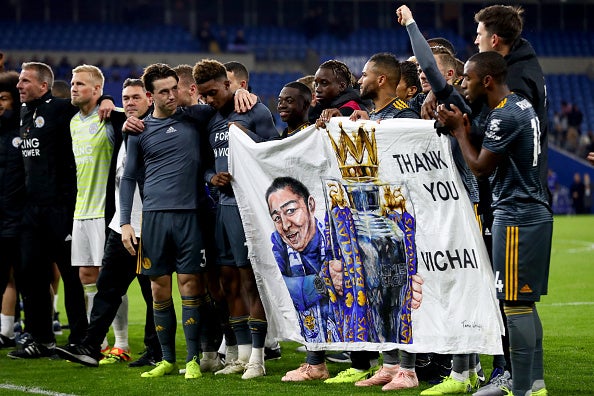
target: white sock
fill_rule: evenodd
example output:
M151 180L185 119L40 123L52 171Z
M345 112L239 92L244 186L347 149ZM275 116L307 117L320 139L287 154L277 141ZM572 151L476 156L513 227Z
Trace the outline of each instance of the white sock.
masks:
M461 382L463 382L467 379L469 378L469 372L467 371L465 371L461 373L456 372L452 370L451 373L451 377Z
M13 338L15 337L14 332L15 315L10 316L8 315L0 314L0 334L1 334L9 338Z
M54 313L59 312L58 307L59 294L55 293L53 299L53 305Z
M250 363L255 363L264 364L264 348L251 348L251 354L249 360Z
M238 345L228 345L226 346L225 355L226 353L225 361L226 363L230 363L238 359L239 354L238 349Z
M129 350L128 335L128 296L124 295L115 317L112 323L115 338L114 347L120 348L124 350Z
M109 345L107 338L107 336L106 336L103 341L101 345L101 349L102 351L106 349Z
M251 344L241 344L243 345L238 345L238 360L244 363L248 363L250 360L250 356L252 351L252 347Z
M535 392L540 390L546 387L543 379L539 379L541 380L535 380L533 383L532 388L532 392Z
M84 293L85 291L87 314L87 318L90 322L90 317L92 309L94 297L97 293L97 290L96 283L91 283L93 284L89 284L83 285Z

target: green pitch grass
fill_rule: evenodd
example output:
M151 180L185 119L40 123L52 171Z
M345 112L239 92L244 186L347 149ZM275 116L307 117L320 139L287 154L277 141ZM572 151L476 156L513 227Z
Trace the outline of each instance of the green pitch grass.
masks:
M317 381L304 383L281 383L280 378L286 371L296 368L304 361L305 355L296 351L297 343L282 342L282 359L267 363L267 377L243 381L239 375L219 377L209 373L199 380L186 381L182 375L178 375L155 379L144 379L139 376L143 368L132 369L123 364L88 368L61 360L13 360L6 357L7 350L0 351L0 395L34 394L55 395L237 395L316 395L385 394L379 387L358 389L353 385L327 385ZM545 365L545 380L550 395L565 395L594 394L594 382L592 378L592 358L594 351L594 333L591 328L594 310L594 216L555 217L552 258L549 288L549 295L544 297L538 306L544 329ZM130 324L129 337L134 359L142 351L144 304L135 282L129 293L130 308L129 317ZM182 328L178 325L178 363L183 366L184 358ZM397 391L398 396L417 395L429 385L422 382L416 390ZM343 364L328 363L332 375L350 366ZM481 362L488 374L491 368L491 357L483 356ZM58 344L66 344L66 334L58 337Z

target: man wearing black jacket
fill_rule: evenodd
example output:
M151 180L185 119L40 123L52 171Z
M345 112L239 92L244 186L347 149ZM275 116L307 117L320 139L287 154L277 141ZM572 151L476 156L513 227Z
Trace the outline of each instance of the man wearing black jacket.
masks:
M19 146L20 142L19 131L19 116L20 104L18 91L16 87L19 75L15 72L2 72L0 76L0 296L2 296L9 281L11 268L17 267L20 260L20 250L13 248L19 244L20 226L22 217L23 201L25 191L23 162ZM12 323L3 316L0 337L0 348L15 347L15 341L13 329L14 321L14 313L12 313Z
M518 7L495 5L480 10L475 16L475 22L477 22L477 36L474 43L478 46L479 52L495 51L501 54L506 61L508 69L506 82L511 91L522 96L530 101L536 111L540 124L540 145L541 161L544 165L540 167L541 171L541 181L549 197L549 204L552 197L548 187L547 179L548 161L547 149L548 145L548 108L544 75L532 45L525 39L521 37L523 25L522 17L523 9Z
M22 261L16 272L16 281L23 298L26 321L26 331L32 336L7 355L11 358L16 359L47 357L54 355L55 339L52 327L52 304L49 287L51 262L57 262L64 284L66 309L71 331L69 338L70 343L80 342L88 324L86 316L82 286L76 270L70 264L70 245L74 207L76 196L76 170L69 127L72 116L78 112L78 108L71 105L69 100L56 98L50 93L54 78L52 69L47 64L36 62L25 62L22 68L17 86L22 104L20 119L21 153L24 161L26 194L24 199L25 207L23 217L21 240ZM108 101L109 105L109 112L114 104Z
M366 110L367 107L357 91L353 87L353 77L351 72L347 65L337 60L328 60L320 65L315 74L314 85L317 104L309 109L308 118L310 123L314 124L318 119L322 122L326 122L333 116L349 116L356 110Z
M520 7L499 5L493 5L481 9L474 18L477 25L475 42L480 52L495 51L504 57L507 65L507 74L506 83L511 91L527 99L532 105L537 115L539 126L534 127L535 134L540 131L534 138L539 140L540 144L534 149L540 151L534 154L539 158L538 163L541 183L550 204L552 199L547 183L548 141L547 134L548 130L547 101L544 75L534 50L530 43L521 36L523 25L522 15L524 10ZM510 367L511 362L508 332L506 328L506 335L502 337L505 360L498 356L494 357L494 368L490 381L491 386L479 390L478 395L483 396L504 394L499 387L508 386L511 390ZM539 325L536 338L536 347L540 362L535 362L533 394L544 389L542 362L542 326ZM491 193L484 180L481 184L481 209L484 227L490 230L493 216L490 206L491 200ZM489 110L486 105L477 120L481 130L486 130L483 125ZM491 251L490 236L486 236L487 248ZM507 325L505 315L502 309L505 324Z

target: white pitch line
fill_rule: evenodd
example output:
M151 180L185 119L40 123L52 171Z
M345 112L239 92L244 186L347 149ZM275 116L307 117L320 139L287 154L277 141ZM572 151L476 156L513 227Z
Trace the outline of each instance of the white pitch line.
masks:
M590 305L594 305L594 302L567 302L565 303L538 303L538 306L577 306Z
M588 252L594 251L594 244L591 245L591 246L580 248L569 249L568 248L567 253L572 254Z
M77 395L57 392L46 390L40 388L15 385L4 383L0 383L0 389L4 389L8 390L17 391L25 393L42 395L53 396L75 396Z
M557 249L559 250L571 254L581 253L594 251L594 244L592 241L578 240L556 240L556 242L561 242L568 245L574 245L579 247L573 247L571 248L567 247L563 249Z

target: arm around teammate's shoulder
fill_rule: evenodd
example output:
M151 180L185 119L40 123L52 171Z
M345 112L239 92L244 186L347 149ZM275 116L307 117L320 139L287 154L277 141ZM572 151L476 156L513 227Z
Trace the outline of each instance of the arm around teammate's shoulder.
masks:
M199 123L204 123L205 127L216 112L216 110L211 106L203 104L197 104L192 106L185 107L181 108L185 115L191 118Z

